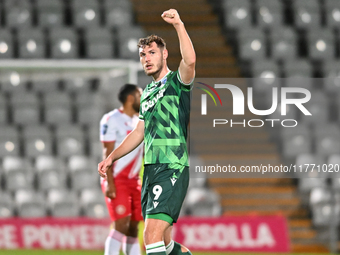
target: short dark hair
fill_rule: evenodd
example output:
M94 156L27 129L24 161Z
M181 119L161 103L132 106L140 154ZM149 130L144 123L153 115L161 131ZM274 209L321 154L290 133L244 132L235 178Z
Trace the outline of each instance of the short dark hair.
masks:
M119 91L118 96L119 101L123 104L126 102L128 95L132 95L138 90L138 86L133 84L126 84L122 86Z
M162 48L166 48L166 44L164 40L164 39L159 36L153 34L145 38L140 38L138 44L138 48L144 48L146 46L150 46L152 42L155 42L159 48L164 49Z

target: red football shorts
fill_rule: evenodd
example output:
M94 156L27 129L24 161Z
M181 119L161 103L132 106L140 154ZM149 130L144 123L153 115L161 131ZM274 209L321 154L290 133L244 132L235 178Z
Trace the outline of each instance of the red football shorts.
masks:
M141 209L141 186L140 181L121 182L117 181L115 182L116 190L116 195L115 199L111 199L105 196L105 200L112 222L124 217L131 216L131 220L136 221L142 221L143 219ZM106 180L102 180L101 185L104 196L107 183Z

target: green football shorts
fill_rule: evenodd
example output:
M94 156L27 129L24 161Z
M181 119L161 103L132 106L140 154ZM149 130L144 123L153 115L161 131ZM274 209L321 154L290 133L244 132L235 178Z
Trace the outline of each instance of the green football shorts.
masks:
M189 182L189 167L176 164L149 164L144 166L144 170L141 199L142 205L143 219L152 218L161 219L170 223L176 223L185 197L186 195Z

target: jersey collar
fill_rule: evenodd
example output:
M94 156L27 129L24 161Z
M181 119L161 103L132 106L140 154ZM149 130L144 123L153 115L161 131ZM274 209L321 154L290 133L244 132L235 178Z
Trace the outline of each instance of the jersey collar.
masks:
M160 84L165 84L167 80L167 76L173 71L169 70L166 75L165 75L158 81L157 82L153 80L150 85L150 87L151 89L156 86Z

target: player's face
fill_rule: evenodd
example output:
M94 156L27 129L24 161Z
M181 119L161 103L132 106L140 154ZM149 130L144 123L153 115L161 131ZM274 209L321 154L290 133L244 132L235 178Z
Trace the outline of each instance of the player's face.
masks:
M135 99L132 106L135 112L138 113L140 108L140 101L142 93L142 89L140 88L138 88L138 89L134 95L134 99Z
M140 61L142 64L143 68L145 72L148 76L152 76L160 72L163 68L163 50L160 49L155 42L151 42L150 46L146 46L142 49L140 49Z

